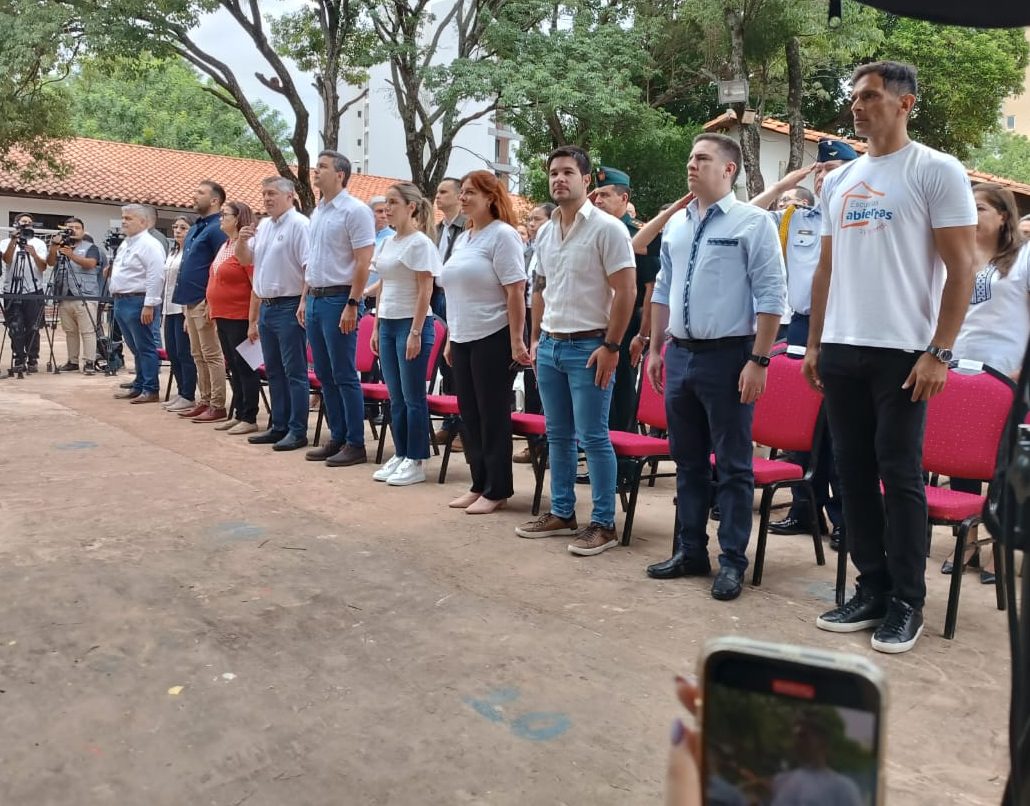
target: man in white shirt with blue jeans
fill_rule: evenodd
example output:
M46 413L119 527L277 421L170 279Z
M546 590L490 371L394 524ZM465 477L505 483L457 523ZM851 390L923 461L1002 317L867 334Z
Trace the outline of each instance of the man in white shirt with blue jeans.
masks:
M909 140L906 122L916 102L916 72L912 65L878 62L861 66L853 73L851 103L857 135L868 139L868 153L828 175L822 188L822 248L813 286L810 326L804 369L814 388L823 391L844 504L846 545L859 572L854 598L817 618L819 629L849 633L873 628L872 649L898 654L912 648L922 633L928 513L922 471L922 445L928 400L945 386L954 343L967 309L973 282L977 213L966 171L955 158Z

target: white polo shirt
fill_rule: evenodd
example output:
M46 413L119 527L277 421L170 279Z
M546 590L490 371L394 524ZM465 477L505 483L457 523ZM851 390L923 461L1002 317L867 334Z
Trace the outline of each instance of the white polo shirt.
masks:
M340 285L349 285L353 282L356 265L354 250L373 245L376 240L374 215L369 207L349 194L345 189L329 201L321 200L310 217L309 246L305 277L308 286L316 288Z
M305 278L305 268L308 258L310 220L294 209L290 209L277 219L266 217L259 222L255 236L249 241L254 258L253 292L260 298L271 298L302 295Z
M576 213L574 223L563 239L560 220L561 208L553 212L550 226L542 227L538 233L535 252L535 272L547 280L543 291L544 311L541 326L544 331L552 333L568 333L607 329L614 292L607 281L609 276L623 269L635 269L636 262L628 230L622 221L596 208L587 200Z

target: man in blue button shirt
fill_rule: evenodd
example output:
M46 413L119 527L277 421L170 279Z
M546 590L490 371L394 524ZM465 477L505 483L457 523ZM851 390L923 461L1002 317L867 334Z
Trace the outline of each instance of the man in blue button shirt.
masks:
M228 238L220 226L221 208L226 199L225 190L216 182L206 180L199 183L195 192L194 207L199 216L185 237L179 272L172 298L172 302L185 306L187 330L198 376L197 405L179 415L197 422L217 422L227 419L224 359L214 321L208 316L206 296L210 267L219 249Z
M722 513L718 531L720 569L711 589L713 599L728 600L739 597L751 530L754 483L751 434L754 403L765 390L769 354L785 309L786 287L782 257L775 228L768 213L736 199L732 191L741 163L740 145L725 135L703 134L695 138L688 165L690 195L662 214L669 222L663 235L660 270L653 294L648 376L656 391L664 391L672 456L677 466L677 521L672 559L648 567L649 576L659 579L711 574L706 535L712 477L709 455L715 452L717 474L716 501ZM667 341L664 383L662 346Z

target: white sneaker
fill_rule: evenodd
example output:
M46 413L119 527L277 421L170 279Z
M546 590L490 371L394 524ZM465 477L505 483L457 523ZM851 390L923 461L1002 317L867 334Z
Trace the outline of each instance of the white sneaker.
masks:
M387 482L392 475L396 472L405 460L403 456L394 455L376 471L373 474L372 478L377 481Z
M169 409L183 399L180 394L177 394L166 402L161 403L161 406L166 409Z
M393 475L388 478L387 483L392 486L406 486L426 481L425 480L424 464L423 460L404 459Z
M167 407L165 411L176 413L188 410L195 407L195 402L181 397L180 400L173 405Z

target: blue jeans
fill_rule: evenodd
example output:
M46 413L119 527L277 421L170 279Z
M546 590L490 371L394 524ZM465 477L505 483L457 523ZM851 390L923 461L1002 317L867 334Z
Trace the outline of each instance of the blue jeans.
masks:
M301 437L307 436L310 386L308 381L305 331L297 321L296 314L300 297L280 297L275 305L261 303L259 318L259 332L269 390L271 413L271 430Z
M364 401L355 361L357 341L357 327L349 334L342 334L339 322L350 294L332 296L318 297L308 296L306 300L306 332L311 349L315 373L321 383L325 414L332 441L341 444L345 442L356 447L364 447Z
M185 315L180 313L166 315L164 325L164 342L178 394L183 398L191 401L195 399L197 376L196 367L192 355L189 339L185 327Z
M677 467L677 513L674 551L682 551L691 561L707 559L708 536L706 530L711 502L711 452L715 452L717 476L715 500L722 514L718 529L720 566L734 567L743 573L748 563L746 552L751 532L754 488L752 434L753 404L741 404L737 380L752 350L753 340L749 340L700 351L683 348L671 342L666 351L665 403L669 429L670 453Z
M156 337L154 324L146 325L141 323L140 318L144 303L144 296L114 298L114 315L122 332L123 340L134 356L136 369L132 390L147 394L159 392L159 361L157 353L158 338ZM161 314L161 305L154 306L153 313L156 321L160 322Z
M610 528L614 528L617 467L615 454L610 441L608 422L614 378L604 390L595 385L595 367L586 367L587 359L602 343L603 339L598 337L565 341L555 340L544 334L539 343L537 353L537 381L545 415L551 475L551 513L563 518L571 518L575 510L575 485L577 458L577 441L585 452L591 481L592 505L591 522Z
M422 330L421 353L410 361L405 358L407 339L412 327L413 319L379 319L379 341L380 365L384 380L389 390L391 410L391 426L396 455L415 460L423 460L429 458L429 417L427 401L426 378L429 356L435 340L434 316L426 316Z

